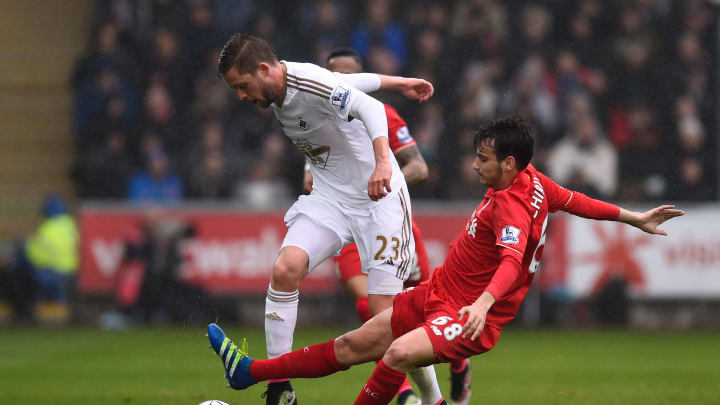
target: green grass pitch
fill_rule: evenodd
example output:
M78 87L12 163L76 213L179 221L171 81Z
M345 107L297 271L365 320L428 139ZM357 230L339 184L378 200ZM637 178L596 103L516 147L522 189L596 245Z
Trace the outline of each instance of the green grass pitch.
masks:
M527 331L505 330L495 349L484 355L473 358L473 404L720 404L720 335L709 333L672 333L561 331ZM195 404L208 399L219 399L232 404L264 404L260 397L265 388L262 383L244 392L227 390L220 361L208 348L203 328L154 329L122 332L104 332L92 330L0 330L0 404ZM301 404L351 404L372 370L372 365L365 365L321 379L293 381ZM251 354L264 355L264 334L258 329L226 328L227 335L237 340L243 335L248 336ZM341 332L334 329L297 329L295 347L329 339ZM443 393L449 395L448 365L437 365L436 369Z

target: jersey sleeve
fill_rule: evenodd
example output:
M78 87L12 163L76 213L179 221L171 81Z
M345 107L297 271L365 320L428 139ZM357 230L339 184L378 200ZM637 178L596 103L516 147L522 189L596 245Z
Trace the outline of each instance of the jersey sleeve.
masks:
M501 260L499 266L485 290L493 296L497 302L511 287L514 284L521 272L522 258L515 254L514 255L510 249L503 249L500 255Z
M493 211L494 215L493 229L496 239L496 246L508 249L517 253L522 259L527 243L532 219L526 203L520 197L520 195L512 190L508 190L496 193Z
M288 86L293 86L308 93L317 96L308 99L313 106L321 106L329 112L348 122L355 118L361 119L371 140L383 137L387 138L388 133L386 113L382 103L342 80L340 75L336 75L324 68L311 64L303 64L301 73L295 74L288 72Z
M548 177L538 171L537 174L541 182L548 204L548 208L549 212L553 213L566 207L572 198L572 192L564 187L560 186Z
M412 137L404 120L392 106L385 104L385 108L388 124L388 133L389 145L393 153L395 153L407 147L415 144L415 141Z
M381 82L380 78L377 74L371 73L360 73L346 74L335 72L335 76L336 75L341 78L341 80L362 91L366 93L370 93L379 90L381 86Z
M548 202L548 207L550 212L554 212L561 210L580 217L599 220L615 220L619 216L620 208L613 204L591 198L579 192L570 190L560 186L543 174L539 173Z

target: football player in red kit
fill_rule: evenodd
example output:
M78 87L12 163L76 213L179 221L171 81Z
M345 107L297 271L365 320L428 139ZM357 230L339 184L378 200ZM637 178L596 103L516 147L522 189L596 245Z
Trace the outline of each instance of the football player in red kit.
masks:
M256 360L247 356L246 344L240 350L231 343L217 325L211 324L208 331L212 347L223 361L231 388L243 389L259 381L285 376L296 378L321 377L371 360L382 359L356 399L356 404L386 404L390 402L409 369L416 366L449 361L487 352L494 347L504 326L514 318L537 271L544 245L548 214L560 210L586 218L624 222L651 234L668 235L657 226L685 213L668 204L642 213L629 211L561 187L530 165L534 143L534 129L516 116L488 123L480 129L475 138L476 156L473 166L488 190L482 202L476 207L465 228L452 245L444 263L437 268L429 280L396 296L391 308L374 317L360 328L324 343L312 345L271 360Z

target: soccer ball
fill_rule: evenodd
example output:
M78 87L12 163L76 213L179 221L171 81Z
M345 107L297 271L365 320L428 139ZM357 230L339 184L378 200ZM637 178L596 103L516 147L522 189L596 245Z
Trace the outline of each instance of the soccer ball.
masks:
M225 402L218 400L207 400L209 401L205 401L197 405L230 405Z

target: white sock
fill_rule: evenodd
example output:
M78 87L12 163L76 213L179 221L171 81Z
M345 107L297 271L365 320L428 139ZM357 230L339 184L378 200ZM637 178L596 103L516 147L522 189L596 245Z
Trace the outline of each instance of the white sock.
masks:
M443 398L436 378L434 367L431 365L419 368L413 367L407 371L409 375L416 384L421 396L422 404L435 404Z
M299 291L287 292L276 291L269 286L266 300L265 319L265 326L266 342L268 358L272 359L288 353L292 350L293 335L296 324L298 304Z

